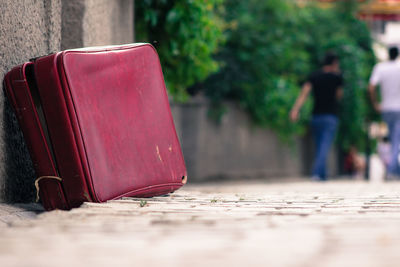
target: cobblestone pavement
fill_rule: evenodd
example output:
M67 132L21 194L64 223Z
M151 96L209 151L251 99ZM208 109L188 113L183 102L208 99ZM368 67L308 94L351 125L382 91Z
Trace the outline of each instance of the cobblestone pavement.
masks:
M297 266L301 267L312 266L324 267L337 266L400 266L400 182L378 184L338 181L328 183L290 182L273 184L260 182L189 185L169 196L143 200L126 198L102 204L86 203L80 208L68 211L41 212L40 205L0 205L0 266L175 266Z

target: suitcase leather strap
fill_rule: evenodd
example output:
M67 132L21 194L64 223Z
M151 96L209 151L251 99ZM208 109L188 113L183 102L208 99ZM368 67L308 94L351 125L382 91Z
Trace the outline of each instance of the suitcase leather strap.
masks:
M4 88L11 105L12 105L19 121L20 126L23 133L34 164L36 173L40 176L35 182L37 198L39 194L42 196L42 203L45 209L49 210L57 208L62 209L68 209L69 205L66 199L59 175L53 157L50 144L47 140L46 135L41 123L39 113L40 109L36 107L40 102L37 86L34 77L33 63L26 63L15 68L7 74L4 79ZM39 193L39 187L42 189Z

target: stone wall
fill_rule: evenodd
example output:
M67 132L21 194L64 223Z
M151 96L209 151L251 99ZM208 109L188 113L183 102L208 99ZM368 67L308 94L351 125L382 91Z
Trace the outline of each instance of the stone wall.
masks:
M133 0L2 0L0 7L0 74L1 80L11 68L32 58L44 55L64 49L87 46L119 44L133 42ZM14 115L9 106L2 91L0 97L0 148L0 201L18 202L23 201L33 201L35 190L33 184L35 177L25 145Z
M272 131L255 126L245 112L233 103L228 103L228 110L219 124L208 118L209 103L204 99L199 98L185 104L172 104L171 108L174 117L176 129L181 142L190 181L201 181L228 178L232 179L239 178L243 179L264 178L281 178L305 176L309 176L312 164L313 146L310 135L298 139L292 146L282 143ZM329 175L338 175L336 151L332 150L329 161Z

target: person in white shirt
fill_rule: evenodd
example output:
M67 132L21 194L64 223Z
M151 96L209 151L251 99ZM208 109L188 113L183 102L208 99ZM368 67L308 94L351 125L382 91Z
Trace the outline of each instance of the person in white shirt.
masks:
M399 154L400 150L399 148L400 144L400 63L396 60L399 53L398 47L392 47L388 49L390 61L378 63L374 68L371 75L368 89L371 101L374 108L377 112L381 113L383 119L386 123L389 129L389 139L391 143L391 158L388 167L388 173L391 177L393 175L400 178ZM380 87L381 99L382 99L380 103L378 102L377 97L376 90L378 86Z

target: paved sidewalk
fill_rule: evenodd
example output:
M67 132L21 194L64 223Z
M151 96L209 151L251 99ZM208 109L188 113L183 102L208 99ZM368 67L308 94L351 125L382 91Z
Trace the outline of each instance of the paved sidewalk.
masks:
M86 203L80 208L68 211L41 212L40 206L34 204L20 206L0 205L0 266L28 266L32 267L59 266L201 266L316 266L320 267L337 266L400 266L400 183L371 184L362 182L336 182L322 183L300 182L274 184L261 182L188 185L170 196L147 199L123 199L102 204Z

